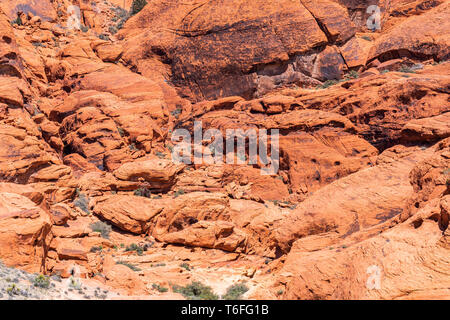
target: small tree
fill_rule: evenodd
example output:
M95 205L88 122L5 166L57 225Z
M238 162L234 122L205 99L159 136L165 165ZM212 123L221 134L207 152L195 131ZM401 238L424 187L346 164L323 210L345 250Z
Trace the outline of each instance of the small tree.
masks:
M138 13L147 5L147 1L145 0L133 0L132 6L131 9L131 14L134 15Z

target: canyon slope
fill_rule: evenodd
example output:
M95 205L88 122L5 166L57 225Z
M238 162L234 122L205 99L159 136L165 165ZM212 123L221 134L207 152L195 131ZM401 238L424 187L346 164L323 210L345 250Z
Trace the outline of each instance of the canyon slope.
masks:
M222 297L232 285L245 284L248 290L241 297L247 299L449 299L450 287L450 0L401 0L276 0L151 0L138 12L131 12L133 1L0 0L0 261L9 268L64 278L76 277L122 296L139 299L185 299L176 288L200 281ZM202 162L192 164L173 161L174 133L181 129L194 136L195 122L224 135L230 129L279 131L279 171L262 175L263 162L249 162L249 149L238 164ZM368 6L376 6L380 13L375 19ZM199 148L209 151L206 139Z

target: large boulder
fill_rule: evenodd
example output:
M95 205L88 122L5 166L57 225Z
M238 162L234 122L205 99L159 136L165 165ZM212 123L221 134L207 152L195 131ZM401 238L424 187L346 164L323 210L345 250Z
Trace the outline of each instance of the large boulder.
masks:
M0 259L7 265L19 267L31 272L45 271L45 261L51 224L50 218L47 214L28 198L17 194L2 192L0 195Z
M185 166L182 164L176 164L170 160L154 158L153 159L130 162L124 164L114 171L114 175L118 180L135 181L144 181L149 183L151 189L166 189L175 184L176 176Z
M420 58L429 57L438 59L439 61L448 59L450 55L450 51L448 43L448 31L450 24L448 17L450 13L450 3L446 2L427 12L418 16L414 16L395 26L388 32L379 37L376 41L368 59L380 58L378 59L387 60L407 55Z

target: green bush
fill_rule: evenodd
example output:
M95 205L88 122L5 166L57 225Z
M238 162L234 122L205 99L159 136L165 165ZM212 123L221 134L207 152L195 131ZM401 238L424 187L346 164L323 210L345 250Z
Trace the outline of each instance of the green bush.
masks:
M112 230L112 227L106 223L102 222L103 221L100 221L93 223L89 226L92 230L92 231L101 233L101 236L106 239L109 239L109 235Z
M115 34L119 31L118 30L116 27L112 26L110 26L108 30L109 30L110 33L114 35Z
M33 285L36 287L47 289L50 287L50 281L49 277L42 275L37 275L33 280Z
M138 13L147 5L147 1L145 0L133 0L132 6L131 9L131 15L134 15Z
M92 253L101 252L103 250L102 246L93 246L92 248L91 246L90 252Z
M335 80L329 80L325 81L322 85L317 86L317 89L325 89L329 87L339 83L341 81Z
M115 263L118 264L119 264L127 266L129 268L134 271L141 271L141 269L130 263L123 261L119 261Z
M241 283L242 284L235 284L231 286L227 289L226 293L222 298L222 299L227 300L240 300L243 294L245 294L249 289L245 284Z
M184 287L178 286L173 286L173 291L182 294L186 298L190 300L218 300L218 296L213 292L211 287L205 285L200 282L195 281L189 284Z
M184 263L180 264L180 267L186 269L184 270L190 271L191 269L188 263Z
M144 250L143 248L134 243L132 243L132 244L126 247L125 251L128 252L135 251L138 255L142 255Z
M359 77L359 73L357 71L353 70L350 71L350 72L345 75L345 80L356 79Z
M20 295L21 291L15 284L13 284L6 289L7 294L11 296L14 295Z
M108 41L110 40L109 36L106 34L103 33L98 36L98 37L103 40Z
M145 197L147 198L151 198L151 191L147 188L141 187L143 188L140 188L134 191L134 195L137 196Z
M162 287L158 284L153 283L152 286L152 288L162 293L167 292L168 290L168 288Z
M20 16L17 16L17 19L12 21L11 22L12 25L16 24L20 26L24 25L23 24L22 20Z

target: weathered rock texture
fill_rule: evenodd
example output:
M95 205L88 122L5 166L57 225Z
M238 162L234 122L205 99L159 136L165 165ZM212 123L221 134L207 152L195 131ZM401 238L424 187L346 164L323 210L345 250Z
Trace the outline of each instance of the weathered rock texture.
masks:
M0 259L5 265L31 271L97 283L122 295L137 298L182 298L173 287L201 280L222 296L232 284L245 282L249 289L242 298L267 299L447 299L450 295L449 227L450 207L450 124L449 1L246 0L215 0L204 2L169 0L153 0L133 17L127 13L133 1L20 1L0 1ZM193 136L196 122L201 122L203 130L213 129L225 136L227 130L279 131L279 169L266 176L260 173L267 168L261 156L250 165L248 147L243 154L228 150L228 157L240 163L211 162L217 151L206 138L192 149L205 152L205 157L193 164L178 164L171 155L177 143L174 130L181 129ZM366 27L368 5L380 6L380 29ZM80 6L80 28L73 27L70 5ZM277 143L268 141L268 150Z

